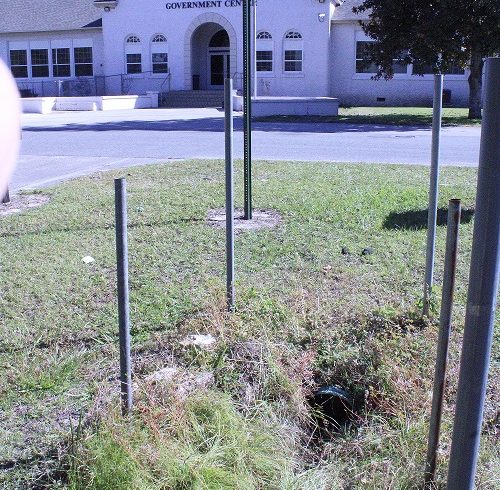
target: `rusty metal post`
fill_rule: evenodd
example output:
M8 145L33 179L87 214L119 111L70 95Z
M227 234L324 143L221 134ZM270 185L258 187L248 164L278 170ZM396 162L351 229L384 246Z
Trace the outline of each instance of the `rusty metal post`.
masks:
M447 234L441 309L439 332L434 380L434 385L426 464L424 488L434 488L435 477L443 401L446 382L446 373L449 341L451 329L451 321L455 284L458 243L461 208L460 200L452 198L449 202L448 213Z

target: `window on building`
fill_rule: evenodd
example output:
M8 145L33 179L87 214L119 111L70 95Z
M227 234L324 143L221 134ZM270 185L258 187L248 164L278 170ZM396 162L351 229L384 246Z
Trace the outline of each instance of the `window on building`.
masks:
M126 43L130 44L139 43L140 43L140 38L134 35L132 35L127 38Z
M48 49L31 49L31 63L32 77L34 78L49 77L49 62Z
M153 37L152 42L151 57L152 55L152 72L155 74L168 73L168 57L167 40L165 36L158 34Z
M141 42L139 36L131 35L126 38L126 45L125 49L126 53L126 74L136 74L142 72L142 61L141 46Z
M396 74L407 74L408 68L408 64L403 61L400 60L403 60L408 54L408 50L405 50L400 53L399 57L393 59L392 65L393 73Z
M257 34L256 61L256 68L258 72L273 72L273 44L272 37L270 33L266 31L262 31Z
M418 63L414 63L412 67L412 71L413 75L417 75L432 74L434 73L433 68L433 66L429 64Z
M268 39L272 39L272 37L270 33L266 31L262 31L257 34L257 39L260 40Z
M11 71L14 78L28 78L28 69L27 54L27 50L10 50L10 61Z
M128 53L126 59L127 63L127 74L132 74L141 73L142 71L141 54L139 53Z
M377 64L370 62L371 48L374 42L375 41L357 41L356 46L356 73L377 73Z
M445 74L450 75L464 75L465 73L465 69L458 65L451 65L445 72Z
M78 47L74 49L74 58L75 72L75 76L93 76L93 56L92 47Z
M429 64L415 63L413 66L413 75L421 75L434 74L433 66ZM461 67L457 65L452 65L443 73L446 75L465 75L465 70Z
M302 72L302 50L285 50L284 57L285 68L285 72Z
M257 50L256 55L256 67L258 72L273 72L273 50L267 51L261 50Z
M303 68L303 58L302 35L296 31L289 31L285 34L284 47L284 72L302 72Z
M52 51L52 55L53 77L71 77L70 62L70 48L53 48Z

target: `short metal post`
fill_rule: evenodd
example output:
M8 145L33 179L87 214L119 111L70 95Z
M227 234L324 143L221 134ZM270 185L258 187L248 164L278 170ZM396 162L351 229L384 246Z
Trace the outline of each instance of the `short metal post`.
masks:
M130 413L132 406L132 389L131 374L130 341L129 298L128 273L128 251L127 228L127 213L126 180L123 178L115 179L115 208L116 230L117 275L118 306L119 328L120 358L120 387L122 402L122 415Z
M433 488L435 477L440 430L442 410L446 381L446 372L451 323L458 248L458 241L461 209L460 200L454 199L449 201L445 260L439 335L436 360L432 405L425 472L424 488Z
M447 486L449 490L468 490L473 488L480 440L484 405L491 350L495 310L498 288L500 268L500 126L498 116L500 112L500 58L489 58L486 62L484 102L475 217L468 293L457 397Z
M441 134L442 106L443 74L434 75L433 119L432 128L431 172L430 175L430 182L427 237L426 262L423 303L423 315L428 316L429 312L432 292L435 248L435 241L437 220L438 198L439 165L440 157L440 142Z
M233 312L235 305L234 266L234 181L233 158L233 99L232 95L233 85L232 79L225 79L224 107L225 109L225 177L226 199L226 294L228 310Z
M7 186L7 188L2 198L2 199L1 203L4 204L10 203L10 196L9 189Z
M60 80L57 81L58 87L58 96L61 97L62 95L62 86L63 82Z

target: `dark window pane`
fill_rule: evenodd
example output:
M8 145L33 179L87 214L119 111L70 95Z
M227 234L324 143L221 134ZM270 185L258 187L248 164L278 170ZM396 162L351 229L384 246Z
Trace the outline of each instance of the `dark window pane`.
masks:
M90 47L81 47L79 48L74 48L74 52L75 64L84 63L93 63L92 52L92 48Z
M141 65L139 64L127 64L127 74L130 74L141 73Z
M168 54L166 53L153 53L152 56L152 62L155 63L167 63L168 61Z
M168 64L164 63L157 63L153 64L153 73L168 73Z
M10 54L11 65L27 65L27 51L25 50L12 50L11 49Z
M371 51L374 41L358 41L356 44L356 73L377 73L377 65L370 62Z
M264 61L257 61L257 71L261 72L265 72L268 71L268 72L272 71L272 62Z
M127 54L127 63L141 63L141 54Z
M256 55L257 57L257 61L265 61L272 60L273 58L273 52L271 51L257 51Z
M11 69L12 74L14 78L27 78L28 76L28 70L27 66L12 66Z
M356 73L375 73L377 72L377 68L376 64L368 62L369 61L363 60L357 60L356 63Z
M289 72L293 72L302 71L302 62L300 61L286 61L285 64L285 71Z
M395 74L397 73L402 74L400 73L406 74L407 72L407 65L401 62L395 61L394 63L393 61L392 67Z
M31 51L31 61L32 65L48 65L48 50L46 49L34 49L32 50Z
M36 78L43 77L49 77L49 69L48 65L33 65L32 68L32 77Z
M93 65L89 64L82 64L76 65L75 63L75 76L93 76Z
M358 41L356 44L356 59L363 59L367 60L370 56L373 43L373 41Z
M71 75L70 70L70 65L54 65L53 68L53 76L56 77L68 77Z
M415 63L413 67L413 73L416 74L432 74L434 73L432 65L429 64Z
M465 74L465 70L461 67L457 65L452 65L445 73L445 74L454 75L463 75Z
M285 53L285 60L288 61L296 60L298 61L302 60L302 51L300 50L286 50Z
M53 64L69 64L70 62L70 52L69 48L58 48L52 50L52 58Z

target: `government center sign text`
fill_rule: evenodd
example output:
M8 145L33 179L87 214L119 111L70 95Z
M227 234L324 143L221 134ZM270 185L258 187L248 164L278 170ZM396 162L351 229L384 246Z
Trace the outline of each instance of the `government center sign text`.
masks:
M215 8L226 7L238 7L242 6L243 0L209 0L205 1L198 1L176 2L170 2L166 4L166 10L187 9ZM250 3L252 6L255 2L251 0Z

